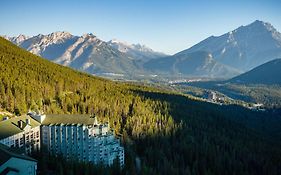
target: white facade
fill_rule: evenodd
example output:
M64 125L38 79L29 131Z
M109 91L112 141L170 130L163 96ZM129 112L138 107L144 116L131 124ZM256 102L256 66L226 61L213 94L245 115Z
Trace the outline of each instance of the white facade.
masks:
M28 116L20 116L22 117L17 117L13 118L3 121L0 122L0 127L4 128L0 128L0 132L2 132L1 129L5 130L5 128L7 128L6 130L16 131L14 132L9 133L5 136L4 136L0 139L0 143L10 147L23 148L24 148L26 153L30 153L34 151L40 150L40 124L35 121L32 119ZM33 120L31 124L30 120Z
M108 124L95 124L88 125L82 124L51 124L47 125L42 125L42 144L53 154L57 155L61 155L68 159L77 159L81 161L86 161L91 162L95 164L101 163L107 165L112 165L114 160L119 158L120 165L123 166L124 162L124 148L120 144L119 139L115 138L114 134L109 128Z
M30 154L33 150L34 151L40 150L40 126L33 128L28 127L30 128L24 130L24 131L6 138L0 140L0 143L10 147L25 148L26 153Z
M11 157L9 160L4 163L5 164L0 165L0 173L7 171L7 174L10 175L36 175L37 166L37 162L36 161L26 160L21 158L15 157Z
M120 144L120 140L116 138L112 130L110 129L109 124L98 124L96 117L91 117L87 115L45 115L34 113L29 113L30 116L24 116L16 117L0 122L0 143L10 147L24 148L26 153L30 153L34 151L39 150L41 146L40 143L46 147L49 152L55 155L61 155L69 160L71 159L90 162L96 164L112 165L115 159L119 160L120 165L124 166L124 149Z
M46 117L46 115L42 113L38 113L31 111L30 111L26 114L30 116L40 123L42 123Z

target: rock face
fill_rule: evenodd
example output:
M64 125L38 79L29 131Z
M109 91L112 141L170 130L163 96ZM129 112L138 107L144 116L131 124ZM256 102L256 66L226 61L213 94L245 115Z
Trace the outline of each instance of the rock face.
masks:
M158 52L155 52L147 47L139 44L135 45L131 45L113 41L105 42L101 40L92 34L85 34L82 36L75 36L67 32L56 32L46 35L41 34L33 37L27 37L23 35L19 35L18 37L4 37L21 47L31 52L54 62L93 74L127 75L129 76L143 72L138 62L146 61L153 58L159 57L165 55Z
M160 52L156 52L154 51L150 48L144 45L138 44L130 44L126 42L113 39L115 40L110 40L108 43L109 45L123 53L126 53L127 55L140 61L145 62L152 59L162 57L168 56Z
M211 53L216 61L243 71L247 71L253 68L271 60L281 57L281 34L270 24L258 20L246 26L242 26L230 32L220 36L216 37L212 36L204 40L190 48L179 53L176 55L180 55L190 53L197 51L206 51Z

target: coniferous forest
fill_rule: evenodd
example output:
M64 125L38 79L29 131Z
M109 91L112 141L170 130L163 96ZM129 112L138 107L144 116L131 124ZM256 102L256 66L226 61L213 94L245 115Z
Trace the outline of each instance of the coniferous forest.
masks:
M120 136L125 147L125 167L120 171L116 165L109 168L78 163L59 161L45 154L39 161L38 168L42 173L51 168L58 174L92 174L96 172L103 174L148 174L183 174L202 175L249 174L261 175L265 174L276 175L281 175L281 117L270 112L256 112L237 106L221 106L196 100L179 93L166 91L151 87L111 81L86 74L52 63L21 49L0 37L0 104L1 110L5 110L18 115L24 114L29 110L42 110L48 114L94 114L102 121L109 121L116 134Z

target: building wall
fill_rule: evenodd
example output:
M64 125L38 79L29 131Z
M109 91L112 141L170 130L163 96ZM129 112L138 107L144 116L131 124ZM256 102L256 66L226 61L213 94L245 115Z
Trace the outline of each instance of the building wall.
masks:
M0 172L2 172L4 170L8 167L16 169L20 172L16 173L16 172L13 174L24 175L36 175L37 166L37 162L27 160L13 157L6 162L0 166Z
M23 131L19 133L3 139L1 141L0 139L0 143L1 143L7 146L12 147L22 148L24 147L26 151L26 153L30 153L33 151L40 150L40 126L36 126L38 127L31 128L27 128Z
M88 161L96 164L101 163L108 165L112 164L114 159L118 158L121 165L125 164L124 163L124 150L117 138L115 138L113 132L109 131L109 125L97 125L93 126L79 125L65 125L62 124L58 125L42 125L42 143L51 153L56 155L60 154L69 159L77 159L81 161Z
M40 126L36 126L38 127L35 127L31 129L25 130L24 133L25 139L24 137L24 142L27 154L28 153L32 153L30 152L40 150Z

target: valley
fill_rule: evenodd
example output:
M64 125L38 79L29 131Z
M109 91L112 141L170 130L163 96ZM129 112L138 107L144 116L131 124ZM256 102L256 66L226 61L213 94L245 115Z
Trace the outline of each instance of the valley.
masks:
M42 109L49 114L96 114L101 122L108 120L116 134L120 134L125 151L125 166L121 173L135 173L136 169L134 161L137 156L141 161L141 172L145 174L153 174L157 171L161 174L174 174L197 173L210 171L216 174L224 174L230 170L241 174L247 166L247 172L252 173L263 172L271 172L271 174L279 174L281 152L280 151L280 126L281 118L275 114L249 110L235 105L223 106L202 101L175 91L167 90L163 85L160 89L150 86L145 86L132 83L115 82L86 74L50 62L21 49L0 37L0 67L2 71L0 75L2 82L0 89L0 99L1 109L20 115L26 113L28 109ZM261 168L257 170L255 166L251 166L253 162ZM220 161L227 163L222 169ZM39 170L44 171L40 165ZM263 162L267 162L266 167Z
M98 0L84 1L10 1L0 1L1 26L0 31L0 175L91 175L95 174L104 175L281 175L281 33L280 12L281 2L273 1L182 1L141 0L131 1Z

